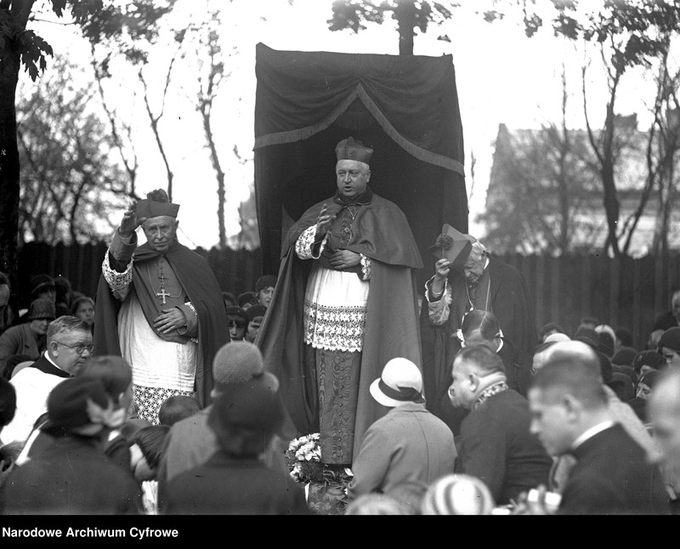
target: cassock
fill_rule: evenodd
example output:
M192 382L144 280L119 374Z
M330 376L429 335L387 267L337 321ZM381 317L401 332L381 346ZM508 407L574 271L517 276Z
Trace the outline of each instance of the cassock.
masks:
M208 262L200 255L176 241L165 254L153 251L147 243L137 247L133 252L132 277L129 293L123 303L115 297L103 274L100 278L96 301L94 344L94 355L119 355L131 362L133 370L133 386L146 386L144 367L130 361L127 334L143 332L157 346L158 338L187 348L175 362L191 360L191 364L171 364L158 358L143 345L137 345L135 352L148 354L144 361L159 372L166 368L168 376L160 378L157 400L154 404L155 409L171 394L193 392L203 408L210 403L209 396L213 385L212 361L218 349L229 341L226 311L222 300L220 287ZM196 336L181 335L167 336L153 330L153 321L162 308L173 306L195 311ZM161 265L165 265L165 276L173 282L177 289L176 293L168 283L168 296L159 296L158 281L154 275ZM108 260L113 259L107 249ZM132 242L136 245L136 234Z
M451 407L447 392L452 380L451 374L453 359L461 347L456 335L466 311L477 309L490 311L496 316L503 334L520 350L532 356L537 342L537 335L532 300L525 280L518 269L490 256L487 265L476 287L471 293L464 275L454 271L449 276L447 292L451 292L451 302L448 321L441 325L435 325L430 321L427 295L423 301L420 318L423 354L424 390L428 409L446 421L457 435L465 411Z
M305 319L305 300L310 274L319 269L318 260L301 260L295 250L298 239L308 228L315 226L322 206L327 203L329 213L337 215L333 230L345 235L341 248L361 254L370 260L369 288L365 308L365 323L359 369L350 382L358 385L356 407L353 419L353 439L352 458L359 452L364 433L373 422L387 413L369 394L369 384L380 376L383 367L391 358L404 357L421 366L421 356L415 269L422 268L422 260L405 215L394 203L374 194L368 188L365 193L350 202L344 200L339 194L309 208L291 228L284 239L281 264L273 298L256 340L263 353L266 369L279 378L284 401L299 434L319 432L319 398L315 367L306 356L308 349L304 341ZM359 279L362 275L360 265L357 273L351 273Z

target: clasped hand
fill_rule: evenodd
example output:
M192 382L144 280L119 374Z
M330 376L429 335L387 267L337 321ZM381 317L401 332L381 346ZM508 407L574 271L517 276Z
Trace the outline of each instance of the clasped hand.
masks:
M183 312L177 308L170 308L162 310L161 314L154 320L154 328L158 331L166 334L178 329L186 326L187 322Z
M360 263L361 256L357 253L347 250L338 250L330 256L330 263L333 268L337 270L341 270L353 267Z

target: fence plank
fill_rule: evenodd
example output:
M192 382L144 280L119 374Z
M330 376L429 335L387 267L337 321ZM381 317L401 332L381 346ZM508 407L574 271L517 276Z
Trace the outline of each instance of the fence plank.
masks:
M650 256L638 259L624 258L620 261L604 256L578 254L555 257L508 255L498 258L514 266L524 274L533 297L538 329L547 322L558 322L572 335L583 316L591 315L615 327L621 326L631 330L636 348L643 348L656 316L668 310L672 293L679 288L680 255L674 254L666 260L658 260ZM24 307L31 277L41 273L66 276L77 291L94 296L101 271L101 263L107 248L105 243L66 246L61 244L51 247L42 243L26 243L19 249L18 302ZM262 273L261 250L198 250L209 262L222 289L237 294L254 288L256 280Z

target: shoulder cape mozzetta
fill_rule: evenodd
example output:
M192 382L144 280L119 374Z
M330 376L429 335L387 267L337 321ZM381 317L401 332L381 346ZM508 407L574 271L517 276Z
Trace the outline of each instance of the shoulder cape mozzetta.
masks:
M212 361L218 349L229 341L226 312L221 297L221 290L212 270L205 259L177 241L165 255L199 316L198 340L199 344L195 386L197 398L203 407L209 403L209 395L213 385L212 372ZM121 355L120 344L118 336L117 318L121 303L113 295L102 274L98 285L95 316L94 355ZM145 283L145 279L139 275L138 265L162 255L152 250L146 243L135 249L134 256L132 292L135 284Z

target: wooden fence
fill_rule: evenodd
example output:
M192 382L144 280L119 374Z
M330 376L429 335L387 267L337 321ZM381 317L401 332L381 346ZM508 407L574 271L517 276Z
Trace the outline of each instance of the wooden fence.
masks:
M25 297L28 293L30 280L35 275L41 273L66 277L74 289L91 296L95 295L101 272L101 264L108 245L104 243L85 245L69 245L58 244L53 247L43 243L26 243L19 251L18 279L20 302L25 306ZM227 249L221 251L214 248L208 251L198 247L197 252L206 257L213 269L222 290L231 292L236 296L245 291L253 289L256 281L261 275L261 249L252 251Z
M549 322L559 322L571 335L583 316L593 316L615 328L624 327L631 331L636 347L643 348L656 316L670 308L670 299L673 291L680 288L680 254L661 260L649 257L638 259L625 258L620 260L594 255L573 255L558 257L507 255L499 258L518 268L524 275L531 291L536 311L537 329ZM47 273L53 276L61 275L69 279L74 288L88 295L95 295L106 245L102 243L93 245L57 245L53 247L40 243L30 243L21 247L19 255L19 296L26 296L30 278L37 273ZM254 288L255 282L262 273L260 250L205 250L200 248L196 250L206 257L211 265L222 289L236 294Z

